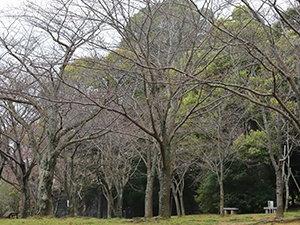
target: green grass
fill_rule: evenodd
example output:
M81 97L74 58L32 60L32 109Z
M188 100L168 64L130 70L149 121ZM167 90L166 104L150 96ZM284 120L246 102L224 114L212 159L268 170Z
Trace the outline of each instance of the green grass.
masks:
M291 225L296 224L300 224L300 212L291 212L285 214L285 217L281 220L276 220L274 214L246 214L230 215L223 217L218 216L220 215L214 215L210 214L206 215L202 214L200 215L191 215L179 218L180 217L173 217L169 219L164 219L156 217L149 219L140 218L128 219L106 219L84 218L66 218L62 219L54 218L39 218L17 219L1 219L0 222L1 225L114 225L112 224L121 225L151 225L155 224L164 225L224 225L230 225L234 224L239 225L247 225L254 224L258 225L260 224L273 225L282 223Z

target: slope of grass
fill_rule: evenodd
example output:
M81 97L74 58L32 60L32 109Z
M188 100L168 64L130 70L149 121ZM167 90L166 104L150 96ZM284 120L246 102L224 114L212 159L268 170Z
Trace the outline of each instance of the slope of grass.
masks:
M292 225L300 224L300 212L292 212L290 213L286 213L284 218L280 220L276 220L274 214L251 214L229 215L222 218L218 215L211 215L213 214L205 215L191 215L179 218L177 217L173 217L169 219L164 219L155 217L150 219L139 218L127 219L106 219L84 218L66 218L62 219L54 218L39 218L17 219L1 219L0 222L1 225L115 225L113 224L120 225L151 225L155 224L166 225L210 225L228 225L226 224L247 225L253 224L257 225L260 224L273 225L282 223Z

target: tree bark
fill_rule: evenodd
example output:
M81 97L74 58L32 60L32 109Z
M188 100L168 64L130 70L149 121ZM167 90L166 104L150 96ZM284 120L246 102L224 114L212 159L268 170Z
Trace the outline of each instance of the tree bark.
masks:
M145 192L145 209L144 216L145 218L149 218L153 217L153 186L154 176L151 174L147 174L147 182Z
M22 199L22 210L21 215L22 213L22 218L27 218L30 214L31 207L30 202L30 191L29 187L28 176L25 175L23 178L23 182L21 187Z
M181 192L180 191L179 196L181 211L181 215L184 216L186 215L185 211L184 202L183 193Z
M51 106L49 114L49 118L47 126L48 138L48 148L46 152L42 153L41 158L39 161L39 177L38 200L38 214L44 216L50 215L53 213L52 206L52 191L53 181L57 159L60 153L61 152L56 149L57 145L56 135L58 123L58 106L55 104ZM58 92L59 83L57 83L54 91L55 99Z
M158 154L156 147L154 145L153 151L154 151L153 155L153 159L151 161L151 150L150 146L148 146L147 151L147 159L146 163L147 173L147 180L145 192L145 209L144 216L145 218L149 218L153 217L153 191L154 177L156 169L156 166Z
M285 190L285 197L284 212L288 212L287 211L289 207L289 199L290 195L289 184L290 177L292 172L291 173L290 156L290 149L288 141L287 140L287 145L284 146L284 157L287 157L286 161L283 165L282 171L284 180ZM285 167L287 171L285 173Z
M284 203L283 196L284 184L282 174L282 166L278 166L276 170L276 192L277 206L276 217L278 218L282 218L284 215Z
M119 218L123 217L122 216L122 212L123 200L123 191L120 193L119 193L117 198L115 210L115 216Z
M170 200L171 186L172 180L171 171L172 173L171 166L171 154L170 147L169 145L166 149L162 150L164 153L164 157L162 158L163 162L162 168L160 172L159 181L160 185L159 198L159 216L166 218L168 218L171 216L170 205Z
M73 183L75 175L74 176L74 171L73 158L71 158L70 169L70 176L69 191L69 195L70 193L69 197L68 195L70 203L69 208L69 216L73 217L75 216L75 212L76 202L75 204L76 198L75 199L76 193L76 188Z
M109 202L111 201L107 199L107 218L112 218L112 209L111 204L113 203Z
M224 207L224 184L223 180L221 180L219 181L220 195L220 215L223 216L224 216L224 209L223 211Z
M69 214L72 218L73 217L78 215L78 202L76 197L77 195L77 185L75 179L74 162L76 153L79 148L80 144L77 144L71 156L70 167L70 172L69 191L69 201L70 199Z
M222 155L222 150L223 150L221 146L221 132L222 116L221 116L222 114L220 110L220 108L218 108L219 120L218 125L219 123L218 130L218 142L217 140L218 146L218 152L220 164L219 171L219 179L220 197L220 214L223 218L224 214L224 203L225 199L224 182L224 159Z
M177 216L181 217L181 209L179 200L176 189L174 183L172 183L172 192L175 203L176 210Z
M39 163L39 176L38 197L38 214L42 216L52 215L52 189L54 174L56 163L57 155L47 153L47 154L44 155L42 159Z
M112 218L112 212L114 209L114 203L113 199L111 191L112 192L111 188L110 190L109 188L105 196L107 200L107 218Z
M98 203L97 208L97 218L102 218L102 191L99 187L98 192L98 198L97 205Z
M285 162L286 159L281 158L282 156L282 152L280 151L280 147L277 147L276 151L278 157L277 162L274 152L272 144L275 141L272 138L271 134L269 129L270 123L267 119L267 116L265 110L263 110L263 117L265 129L266 135L267 133L268 142L268 146L269 154L273 167L275 171L276 181L276 201L277 205L276 216L278 218L282 218L284 215L284 207L283 192L284 188L283 173L283 166ZM281 139L280 135L277 132L278 138L277 136L277 140Z
M163 217L168 218L171 216L170 209L170 197L171 181L171 177L169 173L169 170L171 169L163 168L160 180L159 202L159 216Z
M183 179L180 185L179 192L179 197L181 209L181 213L183 217L184 216L187 214L185 213L184 200L183 196L184 184L185 184L184 179Z

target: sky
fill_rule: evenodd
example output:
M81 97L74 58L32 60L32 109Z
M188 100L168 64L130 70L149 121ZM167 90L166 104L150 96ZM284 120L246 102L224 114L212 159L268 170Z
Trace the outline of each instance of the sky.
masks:
M44 3L48 1L48 2L51 0L0 0L0 11L4 10L8 8L12 8L16 6L21 6L22 4L22 3L30 1L31 2L44 2Z
M0 10L4 9L7 6L16 6L21 5L22 2L26 2L26 0L0 0ZM284 4L285 1L283 0L277 0L277 3L280 5ZM198 2L198 4L201 4L203 2L207 2L207 0L197 0L194 2ZM253 0L251 1L251 0L248 2L254 2ZM42 1L48 1L46 0L39 0ZM36 0L32 0L30 1L34 1ZM292 0L291 0L292 2L294 1Z
M19 5L24 1L22 0L0 0L0 7L1 11L3 9L7 6L15 6Z

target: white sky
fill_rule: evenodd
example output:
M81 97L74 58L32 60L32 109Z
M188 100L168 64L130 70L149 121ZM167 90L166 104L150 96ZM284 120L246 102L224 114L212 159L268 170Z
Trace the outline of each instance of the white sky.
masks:
M7 6L11 7L20 5L23 1L24 0L0 0L0 9L2 10L6 8Z
M11 7L18 6L22 4L22 2L26 2L29 0L0 0L0 10L2 10L6 8L7 6ZM277 3L278 4L282 6L285 3L289 1L294 2L296 2L296 0L285 0L287 1L283 0L278 0ZM197 0L194 2L199 2L197 3L201 5L201 3L206 2L208 1L206 0ZM38 0L41 2L46 2L49 0ZM254 2L253 0L251 1L251 0L248 2ZM37 1L35 0L30 0L33 1ZM238 1L233 1L236 2Z

